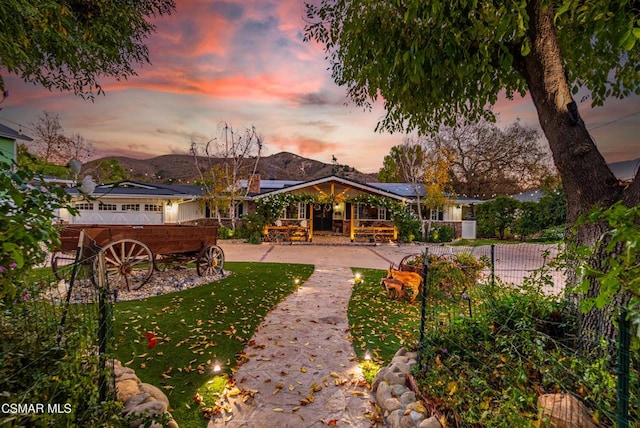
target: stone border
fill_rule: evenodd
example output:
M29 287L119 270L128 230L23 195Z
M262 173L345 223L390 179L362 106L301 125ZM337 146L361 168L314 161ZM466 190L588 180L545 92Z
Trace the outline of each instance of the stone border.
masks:
M149 428L159 428L163 427L172 428L180 428L168 411L169 405L169 401L166 395L158 388L150 384L144 383L137 377L134 370L128 367L122 366L121 362L113 359L113 370L115 379L116 393L116 399L124 404L124 408L122 414L123 417L132 417L128 424L132 428L140 428L144 427L144 420L149 417L154 421ZM169 417L169 423L163 424L156 422L156 417L165 417Z
M428 410L424 406L416 397L415 392L410 389L407 381L412 369L417 363L417 352L409 352L403 348L397 351L389 365L379 370L372 383L371 388L377 403L381 410L386 423L391 428L443 428L437 418L427 414Z

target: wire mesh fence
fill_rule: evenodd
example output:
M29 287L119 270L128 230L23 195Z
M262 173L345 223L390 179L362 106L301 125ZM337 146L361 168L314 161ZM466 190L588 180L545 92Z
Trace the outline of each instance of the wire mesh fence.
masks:
M552 262L562 251L556 246L523 244L480 247L429 247L426 252L406 262L415 269L420 265L426 278L422 301L423 305L419 349L420 384L427 397L450 426L529 426L532 422L541 427L562 426L640 426L640 383L638 378L640 359L629 338L637 333L623 314L617 321L621 337L616 339L616 352L612 353L605 338L586 347L580 341L580 319L576 300L567 295L565 273Z
M0 303L0 425L15 426L100 426L109 413L107 409L115 395L111 368L106 366L109 346L112 341L112 302L107 292L108 288L101 273L99 256L82 259L81 264L66 256L58 259L54 269L47 267L34 269L16 285L18 291L14 299Z

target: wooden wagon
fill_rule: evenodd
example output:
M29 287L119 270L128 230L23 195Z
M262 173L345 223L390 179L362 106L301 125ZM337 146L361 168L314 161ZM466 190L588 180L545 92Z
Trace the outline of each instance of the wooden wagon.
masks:
M72 225L60 230L61 246L52 256L52 270L59 279L67 279L71 271L67 266L77 262L85 267L91 268L96 255L100 253L104 254L107 276L112 288L132 290L138 289L147 282L155 270L161 271L168 267L195 263L198 276L222 274L224 262L224 253L217 243L217 226L159 225Z

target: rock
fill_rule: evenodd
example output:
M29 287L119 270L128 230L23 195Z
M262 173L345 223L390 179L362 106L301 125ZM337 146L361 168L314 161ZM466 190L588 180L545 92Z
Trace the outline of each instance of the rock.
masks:
M426 417L421 413L410 411L407 415L405 410L405 415L401 418L400 423L400 428L418 428L421 423Z
M420 403L416 401L414 401L414 402L407 405L406 407L406 411L412 411L417 413L426 414L426 410L424 406Z
M400 409L393 411L391 414L390 413L386 419L387 425L392 428L395 428L400 426L400 422L403 415L403 411Z
M139 394L132 397L126 402L125 401L124 406L123 413L130 413L132 409L145 402L151 397L148 393L142 393L144 394Z
M117 400L124 403L128 401L132 397L141 393L138 384L135 380L128 379L130 380L125 380L116 382L116 394Z
M133 372L123 372L119 377L115 377L117 382L128 380L134 380L137 384L141 383L140 379L135 375L135 372L131 371Z
M167 406L163 402L158 400L153 401L145 402L133 408L127 415L127 416L131 415L138 418L130 423L130 427L136 427L143 423L142 418L146 416L158 416L164 414L167 410Z
M388 367L384 367L379 370L374 378L374 379L371 386L372 391L376 391L380 382L384 380L384 376L388 373L389 369Z
M416 402L416 397L414 392L412 391L408 391L406 392L400 396L400 400L403 405L407 406L409 403Z
M420 423L419 428L442 428L442 426L438 419L434 416L433 416L424 420Z
M400 402L397 398L389 398L382 403L382 407L384 411L392 412L398 409L402 409L402 404Z
M585 405L576 397L570 394L548 394L538 397L538 407L540 410L540 419L539 428L595 428L596 426L593 422Z
M392 398L391 391L388 384L389 383L383 382L379 384L379 385L376 392L376 401L379 403L383 403L388 399Z
M389 372L385 375L384 380L387 382L392 385L405 385L406 381L406 377L405 373L399 372Z
M140 389L144 392L150 394L150 396L165 403L169 407L169 401L167 396L160 389L153 385L145 383L140 384Z
M392 396L396 397L400 397L408 391L408 389L405 385L401 385L398 384L394 385L389 385L391 392Z
M405 356L406 355L408 351L404 348L400 348L396 353L393 358Z

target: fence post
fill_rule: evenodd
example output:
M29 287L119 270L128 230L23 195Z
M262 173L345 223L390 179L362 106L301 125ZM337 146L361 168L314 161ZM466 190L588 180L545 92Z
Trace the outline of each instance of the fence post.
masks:
M103 402L107 400L107 393L108 389L106 371L106 359L109 329L108 324L110 321L108 302L108 284L106 280L105 263L104 253L98 252L95 275L98 292L98 332L99 360L99 401Z
M422 278L421 313L420 332L418 349L417 362L419 369L421 372L424 370L423 363L423 355L425 351L424 340L424 334L426 318L426 299L427 289L428 267L428 247L426 247L423 253Z
M495 244L491 244L490 250L491 272L491 284L493 288L495 285Z
M631 323L628 317L628 312L627 308L621 307L618 322L618 357L617 410L616 420L618 428L627 428L629 425L628 413L629 403L630 352L630 337Z

